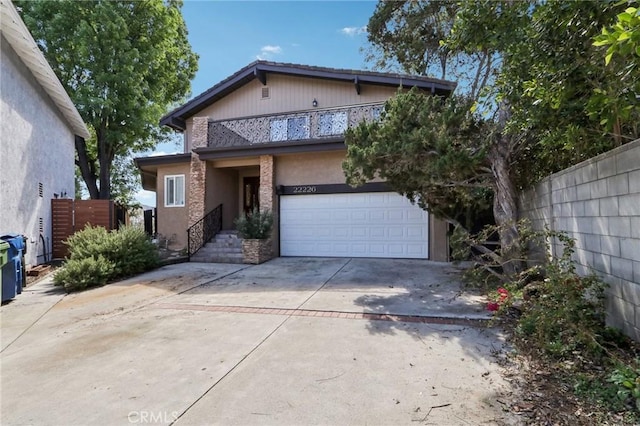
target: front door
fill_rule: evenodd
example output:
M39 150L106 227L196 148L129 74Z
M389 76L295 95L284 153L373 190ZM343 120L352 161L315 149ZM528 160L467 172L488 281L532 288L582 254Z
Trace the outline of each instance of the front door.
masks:
M247 214L251 213L255 209L259 209L259 185L260 177L243 177L243 212Z

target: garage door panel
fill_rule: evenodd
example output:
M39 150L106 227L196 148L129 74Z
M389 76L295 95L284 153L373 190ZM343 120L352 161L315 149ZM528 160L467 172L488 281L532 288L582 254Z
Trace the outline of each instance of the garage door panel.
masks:
M386 238L385 231L385 229L381 227L373 227L371 228L370 229L370 237L373 239L381 239Z
M369 220L381 222L381 221L385 220L385 215L383 211L381 210L376 210L374 211L369 211L368 213L369 217L368 215Z
M426 212L413 205L405 198L395 193L359 193L355 194L325 194L280 196L280 236L281 256L331 256L366 257L428 258L428 217Z
M423 252L423 248L421 244L406 244L407 252L410 257L414 255L419 255Z
M407 233L407 238L411 240L424 240L426 237L426 231L424 228L417 226L409 226L405 228L405 229Z
M368 236L368 229L366 228L361 227L359 228L352 228L352 238L355 239L360 239L367 238Z

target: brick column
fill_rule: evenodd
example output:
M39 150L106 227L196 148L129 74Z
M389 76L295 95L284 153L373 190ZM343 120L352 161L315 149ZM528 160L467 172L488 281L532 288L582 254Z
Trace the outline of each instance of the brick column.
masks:
M275 208L274 201L275 178L274 173L274 159L272 155L262 155L260 158L260 176L259 199L260 211L270 210L272 212L274 221L274 229L268 245L269 247L268 251L269 255L264 257L263 261L272 258L274 253L278 253L276 251L277 232L278 232L277 226L278 220L276 216L277 212Z
M272 155L262 155L260 158L260 178L259 201L260 209L261 211L268 210L274 212L274 163Z
M206 162L200 160L196 153L192 153L190 171L190 179L188 199L189 219L189 227L203 217L205 213L206 175ZM191 139L191 149L202 147L206 147L208 143L208 117L194 117Z

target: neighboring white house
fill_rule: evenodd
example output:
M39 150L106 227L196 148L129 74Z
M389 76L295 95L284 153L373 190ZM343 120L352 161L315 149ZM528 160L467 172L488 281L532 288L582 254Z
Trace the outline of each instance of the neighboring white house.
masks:
M60 82L42 54L11 1L0 0L0 25L1 41L0 76L0 236L10 233L22 234L28 237L26 263L33 265L44 262L44 254L51 252L51 199L58 197L75 198L74 174L75 170L75 137L88 138L89 133L77 110Z

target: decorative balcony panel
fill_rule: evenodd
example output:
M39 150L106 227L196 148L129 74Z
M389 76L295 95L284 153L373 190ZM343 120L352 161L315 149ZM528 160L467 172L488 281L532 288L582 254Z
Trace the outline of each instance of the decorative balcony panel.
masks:
M230 120L213 121L209 123L208 147L226 147L268 143L272 142L301 141L311 139L335 138L337 136L343 135L347 128L355 126L362 121L379 120L383 107L382 103L321 110L317 109L289 114L253 117Z

